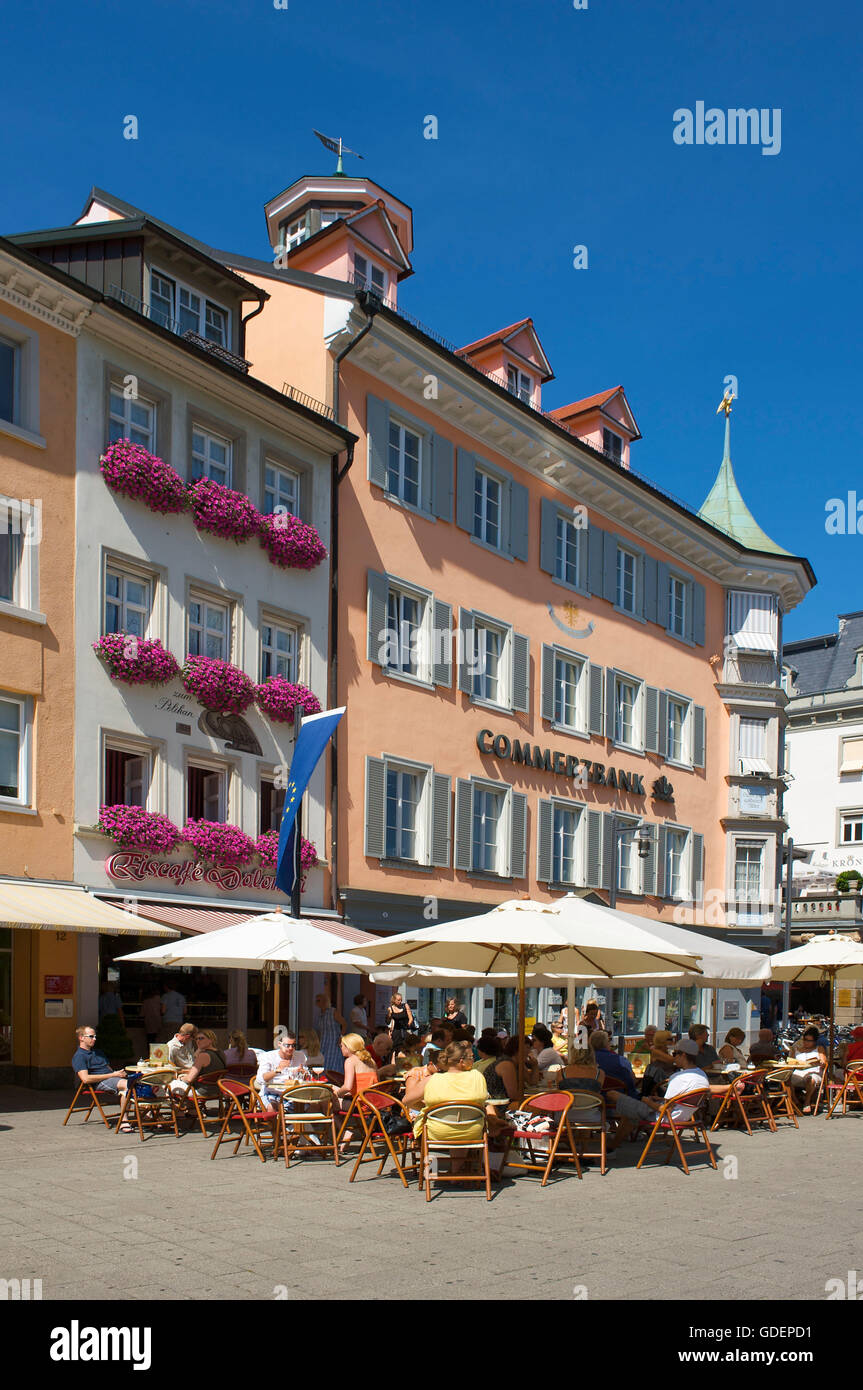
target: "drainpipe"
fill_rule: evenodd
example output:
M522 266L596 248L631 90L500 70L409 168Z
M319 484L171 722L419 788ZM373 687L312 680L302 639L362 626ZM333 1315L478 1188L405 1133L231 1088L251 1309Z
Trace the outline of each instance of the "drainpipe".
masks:
M241 340L239 346L239 355L245 359L246 341L246 326L248 322L262 312L268 300L262 299L259 303L257 308L253 309L248 315L240 320L241 336Z
M338 700L338 586L339 528L338 487L352 465L354 456L354 444L348 446L346 462L339 471L338 454L332 456L331 479L331 613L330 636L330 708L336 707ZM342 362L372 328L375 314L382 303L378 297L366 291L358 291L357 301L368 316L367 322L336 356L333 363L333 409L335 422L340 424L340 368ZM337 844L338 828L338 754L337 736L332 740L331 757L331 844L330 850L332 906L338 912Z

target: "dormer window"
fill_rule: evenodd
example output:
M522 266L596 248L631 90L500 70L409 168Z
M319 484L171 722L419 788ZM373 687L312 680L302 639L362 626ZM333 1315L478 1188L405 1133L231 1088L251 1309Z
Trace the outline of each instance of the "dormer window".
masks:
M284 243L286 251L291 251L308 237L307 220L305 214L284 226Z
M224 347L229 347L229 315L227 310L180 282L153 268L150 273L150 318L171 331L181 334L191 333Z
M369 261L362 255L354 253L354 283L361 288L371 291L382 298L386 298L387 277L384 269Z
M615 432L605 427L603 429L603 452L614 461L618 463L622 462L623 450L623 438Z
M507 368L507 389L525 403L530 404L532 396L533 384L530 377L516 367L510 364Z
M342 216L342 211L339 209L322 209L320 214L321 220L321 229L330 225Z

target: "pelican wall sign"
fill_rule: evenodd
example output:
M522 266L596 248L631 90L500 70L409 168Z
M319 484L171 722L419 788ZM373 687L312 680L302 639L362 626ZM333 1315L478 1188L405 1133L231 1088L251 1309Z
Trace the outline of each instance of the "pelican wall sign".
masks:
M248 753L262 757L262 748L252 729L241 715L234 713L221 713L204 709L198 718L198 726L204 733L217 740L224 740L226 749Z
M562 605L562 611L566 618L566 623L562 618L558 617L551 603L547 603L548 612L555 625L568 636L582 639L590 636L594 630L595 623L591 620L585 629L577 625L581 617L579 608L572 603L568 602Z

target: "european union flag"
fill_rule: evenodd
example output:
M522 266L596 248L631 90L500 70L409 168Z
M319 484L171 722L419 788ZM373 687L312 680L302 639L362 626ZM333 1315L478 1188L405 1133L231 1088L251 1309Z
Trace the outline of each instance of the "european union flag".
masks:
M296 842L296 817L302 798L312 774L336 726L345 712L345 706L306 717L302 721L291 764L279 837L276 874L277 885L287 896L293 892L297 867Z

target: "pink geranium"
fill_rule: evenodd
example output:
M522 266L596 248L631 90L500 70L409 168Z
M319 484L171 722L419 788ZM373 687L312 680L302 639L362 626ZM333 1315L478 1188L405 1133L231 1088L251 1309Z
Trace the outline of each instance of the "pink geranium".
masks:
M279 837L279 831L271 830L260 835L255 843L255 849L259 856L263 867L275 873L277 865L277 856ZM301 835L300 853L301 879L301 892L305 887L305 881L308 870L316 866L319 861L314 843Z
M154 853L167 853L174 849L180 839L180 830L162 813L149 812L138 806L116 805L101 805L98 824L99 830L124 848L142 848Z
M179 666L173 655L164 649L159 639L146 639L122 632L106 634L93 643L93 649L106 665L112 679L129 684L146 684L159 685L171 680L179 673Z
M315 527L288 513L261 516L259 528L260 543L267 552L272 563L285 568L295 568L307 570L314 568L326 558L328 554Z
M163 514L179 513L186 510L188 503L185 485L176 470L143 447L127 439L122 439L109 444L100 460L100 468L107 485L123 495L144 502L150 509Z
M249 862L255 851L255 844L247 834L237 827L203 820L188 820L184 826L180 838L191 846L199 859L220 867L241 867Z
M305 685L290 682L282 675L273 675L265 682L255 686L255 699L260 709L273 721L295 723L295 711L299 708L304 716L321 712L322 707L320 701Z
M237 542L245 540L259 531L262 517L250 500L242 493L207 478L201 478L189 486L188 495L195 524L198 529Z
M205 708L222 713L243 713L253 701L255 694L254 682L241 670L227 661L198 655L189 655L181 674L182 684Z

